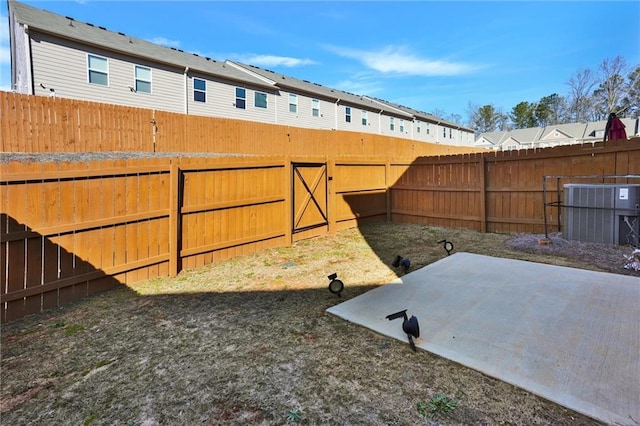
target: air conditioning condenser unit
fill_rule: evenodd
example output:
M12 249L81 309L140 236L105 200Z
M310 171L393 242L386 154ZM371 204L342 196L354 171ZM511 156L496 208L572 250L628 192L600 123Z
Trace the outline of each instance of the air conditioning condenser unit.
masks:
M564 184L563 232L564 239L618 245L631 245L636 247L640 246L640 184Z

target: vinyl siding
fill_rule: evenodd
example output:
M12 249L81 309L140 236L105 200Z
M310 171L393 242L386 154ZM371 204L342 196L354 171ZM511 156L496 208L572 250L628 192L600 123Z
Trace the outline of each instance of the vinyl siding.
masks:
M56 38L46 34L34 33L31 37L31 42L34 78L34 91L36 95L50 96L53 87L56 96L138 107L159 109L174 112L184 112L184 76L181 70L95 48L89 47L63 39ZM108 87L89 83L87 73L87 54L108 58ZM132 92L129 87L135 87L135 79L134 70L136 65L152 68L151 75L152 86L150 94Z
M276 124L308 128L322 129L327 130L335 128L336 119L334 103L317 97L311 97L300 93L281 90L273 94L276 110ZM297 94L297 111L294 113L289 111L289 94ZM312 115L312 111L313 107L312 102L313 98L319 100L319 111L320 115L316 117Z
M240 83L236 84L209 76L195 73L188 77L188 113L197 115L212 116L245 120L269 123L274 123L276 118L276 113L274 92L260 88L248 87ZM206 103L194 101L194 79L198 78L206 81ZM246 90L246 105L245 109L236 108L235 103L236 96L235 89L240 86ZM267 108L263 108L255 107L255 92L266 93L267 97Z
M363 126L361 125L360 116L361 107L351 105L347 104L338 104L337 109L337 129L341 130L354 131L363 131ZM351 122L346 122L346 110L347 106L351 108Z
M327 130L334 129L375 134L383 134L426 142L434 142L452 145L472 144L473 137L466 143L463 133L471 133L452 129L452 137L442 135L442 125L429 123L430 131L427 135L427 122L420 122L421 132L417 134L413 117L416 111L407 111L406 116L402 107L392 107L376 100L330 89L305 81L296 80L256 68L229 66L195 56L179 53L187 64L194 63L190 70L185 70L186 66L165 64L168 55L176 55L176 51L158 47L157 59L140 59L133 53L116 53L128 51L130 40L124 45L120 34L115 37L120 44L117 51L57 36L30 28L28 35L31 41L27 45L23 25L14 25L13 34L15 57L14 66L19 92L47 96L55 96L207 116L212 116ZM108 86L88 83L87 59L89 53L108 59ZM129 88L135 86L135 65L151 68L151 93L137 93ZM193 95L193 78L201 78L207 82L206 102L195 102ZM246 89L246 109L235 108L236 86ZM255 92L267 93L267 108L254 107ZM289 112L289 93L297 94L297 113ZM319 115L313 117L313 99L318 99ZM344 109L351 106L351 122L346 122ZM368 125L362 125L362 109L367 111ZM394 131L389 130L389 116L395 116ZM214 67L215 72L210 73L196 66ZM404 119L404 132L400 132L400 121ZM93 31L91 27L77 26L85 31ZM31 68L33 72L33 83L28 79ZM144 45L147 51L153 50L150 46ZM31 51L31 64L29 64L29 47ZM283 85L280 80L288 82Z

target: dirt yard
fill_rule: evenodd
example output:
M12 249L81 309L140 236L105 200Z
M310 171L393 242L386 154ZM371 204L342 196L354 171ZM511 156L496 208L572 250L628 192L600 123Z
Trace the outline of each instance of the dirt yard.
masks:
M367 225L331 236L302 241L291 247L275 249L180 273L177 278L160 278L112 291L65 307L3 325L1 355L1 424L6 425L231 425L236 424L389 425L591 425L599 423L512 386L424 351L412 352L405 343L375 333L326 313L327 308L390 281L403 273L390 266L397 254L410 259L414 270L448 256L440 241L446 239L454 244L454 252L461 251L640 276L638 272L623 267L631 249L570 242L553 235L549 245L539 245L540 235L501 235L410 225L384 223ZM335 272L346 285L341 298L328 291L328 275Z

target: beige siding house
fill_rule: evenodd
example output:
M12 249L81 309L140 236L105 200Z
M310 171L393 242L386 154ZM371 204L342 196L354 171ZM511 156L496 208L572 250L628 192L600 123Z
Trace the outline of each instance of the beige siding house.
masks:
M77 99L205 116L221 117L317 129L335 129L396 136L423 142L433 142L451 145L473 145L474 130L442 120L432 115L377 99L338 90L245 64L218 60L162 46L118 32L8 0L12 75L12 90L21 93Z
M599 142L603 140L607 120L588 123L572 123L551 125L546 127L538 127L505 131L488 132L480 134L475 142L475 147L501 151L549 147L573 144L579 144ZM627 137L640 136L639 125L639 119L625 118L621 119L625 126Z

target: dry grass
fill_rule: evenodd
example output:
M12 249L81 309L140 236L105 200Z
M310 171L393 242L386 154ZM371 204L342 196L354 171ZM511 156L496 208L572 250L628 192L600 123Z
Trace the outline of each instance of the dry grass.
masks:
M397 254L410 258L413 270L447 256L439 240L446 238L455 244L455 250L571 266L597 268L593 263L557 253L538 253L549 249L537 245L538 236L509 236L408 225L384 223L367 225L335 235L300 242L291 247L275 249L184 272L175 278L156 279L106 293L59 309L2 326L2 424L37 425L269 424L464 425L473 424L588 425L596 422L512 386L423 351L414 353L404 344L327 314L325 309L395 278L400 272L389 266ZM459 401L456 410L435 415L420 409L437 393L445 393ZM329 292L327 276L335 271L346 285L341 299ZM624 261L619 248L597 247L598 251L612 253L611 259L620 258L620 265L610 265L618 273L634 273L620 268Z

